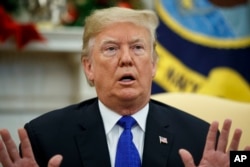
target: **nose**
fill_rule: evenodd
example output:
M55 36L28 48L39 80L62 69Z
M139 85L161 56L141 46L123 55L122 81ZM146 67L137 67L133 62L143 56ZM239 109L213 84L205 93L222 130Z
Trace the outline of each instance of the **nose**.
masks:
M119 66L123 67L126 66L132 66L133 65L133 61L132 56L130 52L129 48L127 49L123 49L121 55L120 54Z

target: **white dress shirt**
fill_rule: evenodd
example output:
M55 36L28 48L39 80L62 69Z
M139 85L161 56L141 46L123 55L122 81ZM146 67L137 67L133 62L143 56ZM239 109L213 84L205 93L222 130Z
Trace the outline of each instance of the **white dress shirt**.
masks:
M122 116L106 107L99 99L99 106L104 125L109 151L110 156L111 160L111 166L114 167L115 165L115 160L117 145L120 136L123 131L123 128L118 125L116 125L117 122ZM131 116L137 121L138 125L133 127L132 130L133 137L133 141L139 153L140 157L141 161L142 160L142 156L144 144L144 140L146 124L146 120L148 113L149 105L147 104L146 106L136 113Z

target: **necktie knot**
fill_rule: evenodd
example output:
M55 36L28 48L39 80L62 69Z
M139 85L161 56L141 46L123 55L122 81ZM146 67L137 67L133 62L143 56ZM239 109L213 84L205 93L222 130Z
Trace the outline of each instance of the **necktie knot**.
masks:
M116 123L125 129L128 130L132 128L136 123L136 121L133 117L129 116L124 116Z

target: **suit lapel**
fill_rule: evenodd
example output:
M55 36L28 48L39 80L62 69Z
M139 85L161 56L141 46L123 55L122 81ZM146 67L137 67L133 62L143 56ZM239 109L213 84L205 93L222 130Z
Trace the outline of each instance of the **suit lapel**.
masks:
M81 133L75 137L78 147L82 161L82 163L84 167L90 167L111 166L110 161L109 153L107 144L105 132L103 122L100 113L97 99L94 103L89 106L87 110L83 111L81 111L82 113L81 118L79 118L79 123L82 129Z
M145 138L144 144L143 159L142 166L145 167L150 167L154 166L161 167L165 167L167 163L168 158L172 144L173 140L173 135L169 132L168 131L168 125L169 127L167 116L165 115L167 112L160 111L160 109L156 105L151 102L149 104L149 111L147 119ZM160 136L167 140L166 143L162 142L161 144L160 140Z

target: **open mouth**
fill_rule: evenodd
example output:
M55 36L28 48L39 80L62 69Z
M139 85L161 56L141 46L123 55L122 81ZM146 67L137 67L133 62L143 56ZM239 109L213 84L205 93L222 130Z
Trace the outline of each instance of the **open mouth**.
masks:
M131 75L126 75L120 78L122 79L118 80L124 82L129 82L135 80L135 78Z

